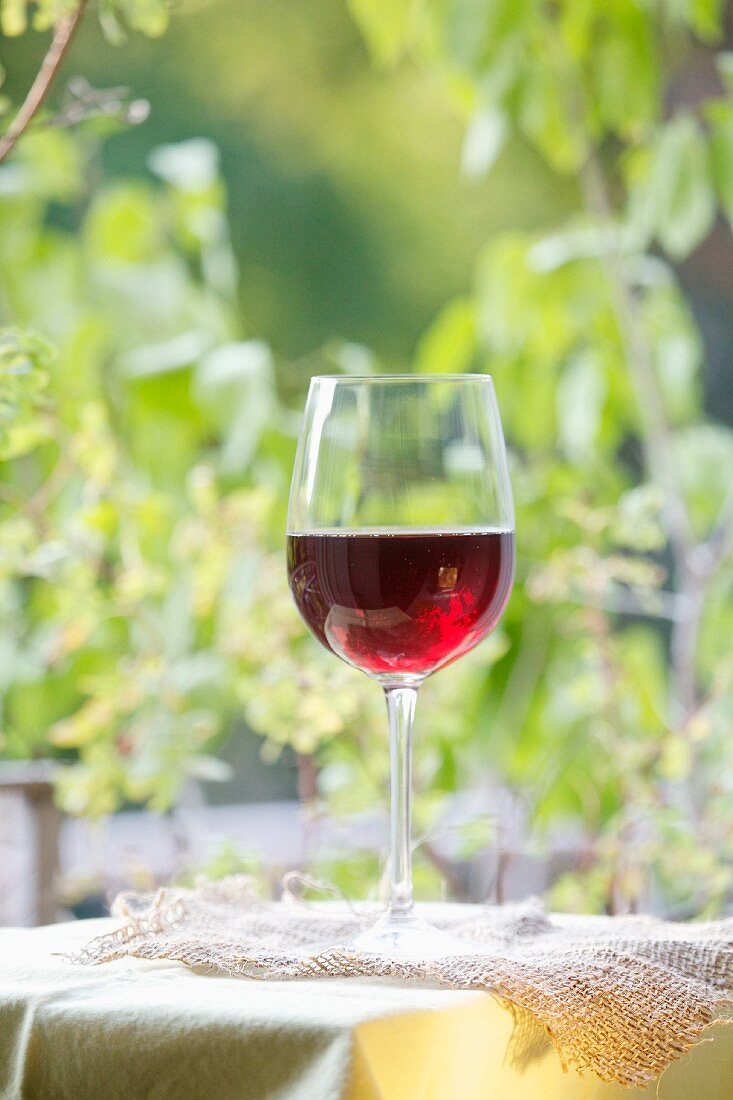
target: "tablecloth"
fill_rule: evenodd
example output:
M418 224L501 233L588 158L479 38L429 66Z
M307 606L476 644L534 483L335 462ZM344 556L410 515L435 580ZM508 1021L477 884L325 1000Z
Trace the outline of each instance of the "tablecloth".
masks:
M733 1030L721 1023L710 1028L706 1040L647 1089L626 1089L563 1070L557 1055L541 1034L516 1035L511 1015L488 994L402 985L365 978L290 982L241 979L194 973L179 964L128 959L96 967L71 964L66 958L94 936L112 930L117 922L110 919L62 924L39 929L0 930L0 1097L4 1100L342 1100L617 1100L645 1096L669 1100L733 1100Z

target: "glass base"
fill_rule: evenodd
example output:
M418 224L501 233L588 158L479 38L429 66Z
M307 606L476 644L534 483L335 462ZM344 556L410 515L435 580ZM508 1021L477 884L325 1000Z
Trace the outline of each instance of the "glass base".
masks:
M433 959L477 953L477 947L433 926L413 912L402 914L386 912L372 928L356 937L349 946L358 953L387 958L414 960Z

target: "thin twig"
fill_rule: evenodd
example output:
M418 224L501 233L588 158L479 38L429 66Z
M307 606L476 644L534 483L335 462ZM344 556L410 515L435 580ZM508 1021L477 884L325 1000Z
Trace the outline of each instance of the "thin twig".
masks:
M296 756L297 778L297 791L300 802L307 807L316 803L318 796L318 770L312 755L297 752Z
M635 390L643 429L641 436L647 468L664 493L664 513L675 563L678 614L674 620L670 644L671 668L671 703L677 718L694 708L697 700L696 655L699 630L706 592L699 564L701 546L692 529L688 508L677 477L671 426L664 410L663 397L656 371L637 292L625 274L621 250L615 250L602 258L607 275L626 355L630 379ZM590 142L588 155L581 173L581 185L587 209L600 223L613 225L613 211L608 187L597 149Z
M86 9L88 0L79 0L77 6L60 20L55 30L51 43L38 72L24 101L7 131L0 139L0 164L6 159L45 101Z

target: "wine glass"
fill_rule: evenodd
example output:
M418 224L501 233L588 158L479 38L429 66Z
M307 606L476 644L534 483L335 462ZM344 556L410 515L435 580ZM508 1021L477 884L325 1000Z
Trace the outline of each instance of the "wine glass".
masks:
M510 595L514 568L514 516L503 435L492 380L488 375L387 375L366 377L322 376L312 378L293 471L287 523L287 560L290 588L301 616L322 646L382 684L387 704L391 762L390 898L386 913L353 944L360 951L399 957L437 957L469 950L463 943L430 926L413 909L410 826L412 729L417 693L423 680L470 650L496 627Z

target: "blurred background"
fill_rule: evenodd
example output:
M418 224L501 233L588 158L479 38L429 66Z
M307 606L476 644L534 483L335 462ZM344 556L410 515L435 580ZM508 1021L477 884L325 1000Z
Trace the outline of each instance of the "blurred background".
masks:
M301 868L358 898L379 897L386 836L386 727L379 687L317 647L291 605L284 565L285 506L302 402L312 373L491 371L509 443L517 508L518 575L504 623L487 643L424 685L417 714L415 859L418 897L499 900L546 892L552 906L604 913L646 909L681 917L729 911L733 900L733 238L733 9L716 1L456 0L266 0L102 0L94 5L6 0L0 6L0 126L14 138L0 147L0 923L34 923L103 912L116 890L246 871L273 895L286 869ZM72 38L49 93L32 118L13 123L48 51Z

